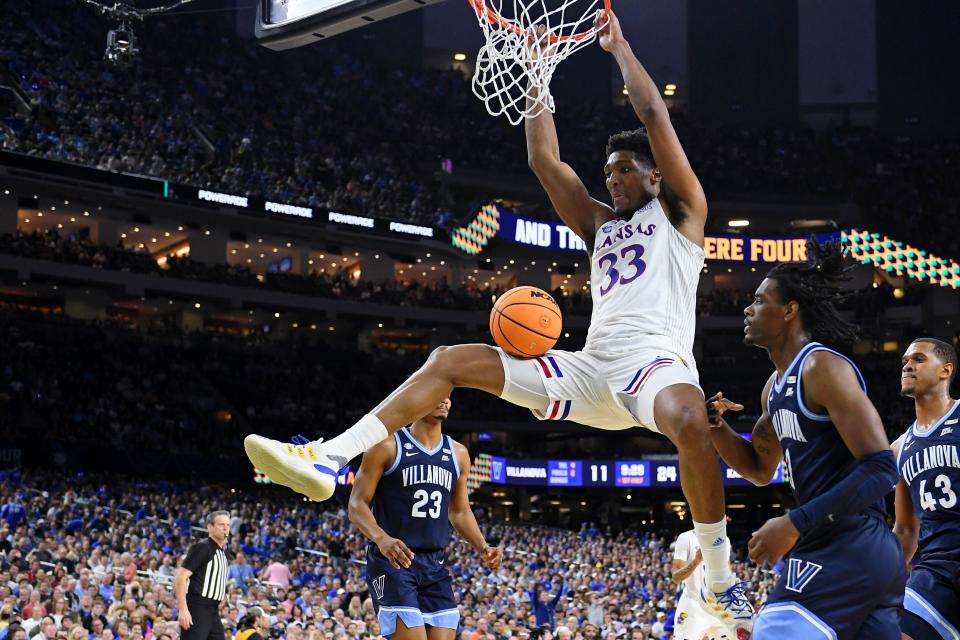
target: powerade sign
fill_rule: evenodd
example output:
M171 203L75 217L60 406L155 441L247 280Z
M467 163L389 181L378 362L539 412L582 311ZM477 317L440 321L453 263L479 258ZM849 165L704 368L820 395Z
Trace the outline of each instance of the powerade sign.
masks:
M165 192L165 197L185 200L210 206L227 207L239 209L248 214L265 214L275 217L299 219L325 223L337 227L349 228L353 231L362 233L373 232L378 234L419 238L435 238L442 234L440 230L433 227L382 218L377 218L334 211L327 211L286 203L270 201L257 197L251 197L179 185L174 185Z

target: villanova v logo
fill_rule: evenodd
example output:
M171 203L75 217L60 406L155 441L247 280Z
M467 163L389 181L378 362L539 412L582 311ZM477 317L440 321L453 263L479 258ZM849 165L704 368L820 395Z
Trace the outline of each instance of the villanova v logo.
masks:
M790 559L787 571L787 576L786 589L800 594L803 590L822 569L822 565L798 559Z
M378 599L382 599L384 594L384 590L385 574L375 578L372 582L375 591Z

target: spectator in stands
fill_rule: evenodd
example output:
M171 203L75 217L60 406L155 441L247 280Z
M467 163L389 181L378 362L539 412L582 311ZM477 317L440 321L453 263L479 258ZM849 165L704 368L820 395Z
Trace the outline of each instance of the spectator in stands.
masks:
M541 627L545 625L552 629L554 622L554 614L563 592L563 578L560 576L560 583L558 587L553 581L549 583L551 587L556 589L556 594L551 594L539 581L535 583L534 589L530 593L530 597L534 604L534 612L537 626ZM543 640L550 640L550 638L543 638Z
M280 586L284 588L289 587L293 576L286 564L278 560L274 560L265 567L261 575L262 579Z
M247 612L238 627L238 632L235 640L265 640L269 637L270 619L261 607L257 606L252 606Z
M245 554L241 552L236 554L235 562L230 567L228 575L229 581L234 585L243 586L255 578L255 573L252 567L247 563Z

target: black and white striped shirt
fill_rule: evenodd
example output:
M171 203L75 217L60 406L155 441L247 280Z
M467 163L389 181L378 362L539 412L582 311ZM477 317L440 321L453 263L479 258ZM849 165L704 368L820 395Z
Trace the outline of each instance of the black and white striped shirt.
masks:
M192 572L189 581L187 595L203 597L213 602L219 603L225 598L228 572L228 561L224 550L211 539L207 538L201 542L195 544L190 547L181 566Z

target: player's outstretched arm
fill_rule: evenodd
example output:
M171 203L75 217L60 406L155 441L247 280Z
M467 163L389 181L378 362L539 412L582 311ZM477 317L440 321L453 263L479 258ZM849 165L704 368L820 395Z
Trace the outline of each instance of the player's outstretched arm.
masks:
M591 252L597 228L605 221L615 216L611 207L592 198L582 181L570 166L560 159L559 143L553 115L544 108L535 118L525 118L525 128L528 164L544 188L555 210L566 225L583 240ZM531 55L536 55L541 48L530 41ZM534 98L538 89L531 86L528 90ZM533 99L528 98L528 107Z
M413 553L402 540L389 536L378 524L370 506L380 480L384 472L396 457L396 441L389 437L364 453L359 471L355 477L348 506L348 515L351 523L358 528L365 537L378 546L382 555L390 561L394 568L409 567L414 557Z
M723 413L729 410L741 411L744 407L723 398L722 393L716 394L707 400L708 419L711 427L710 431L712 442L726 464L755 485L764 486L771 482L781 461L782 451L769 414L766 401L775 376L771 375L766 384L761 398L762 412L752 431L751 441L746 440L730 427L722 417Z
M460 474L451 497L448 516L452 526L483 558L489 569L493 571L498 570L503 558L503 553L501 547L490 547L487 543L471 509L469 501L467 482L471 463L468 451L462 444L455 442L454 445L460 470Z
M653 157L666 186L678 200L680 211L672 211L671 216L679 231L698 246L703 246L704 231L707 215L707 202L702 186L691 167L672 124L667 108L655 83L636 57L623 35L618 19L614 13L610 12L608 22L599 33L599 45L613 55L621 71L629 96L630 101L638 117L646 128ZM603 18L598 14L597 23Z
M920 520L916 513L910 492L905 481L901 477L897 483L895 490L895 522L893 531L900 542L904 552L906 562L908 566L918 547L919 538ZM904 439L902 435L891 447L895 458L897 458Z

